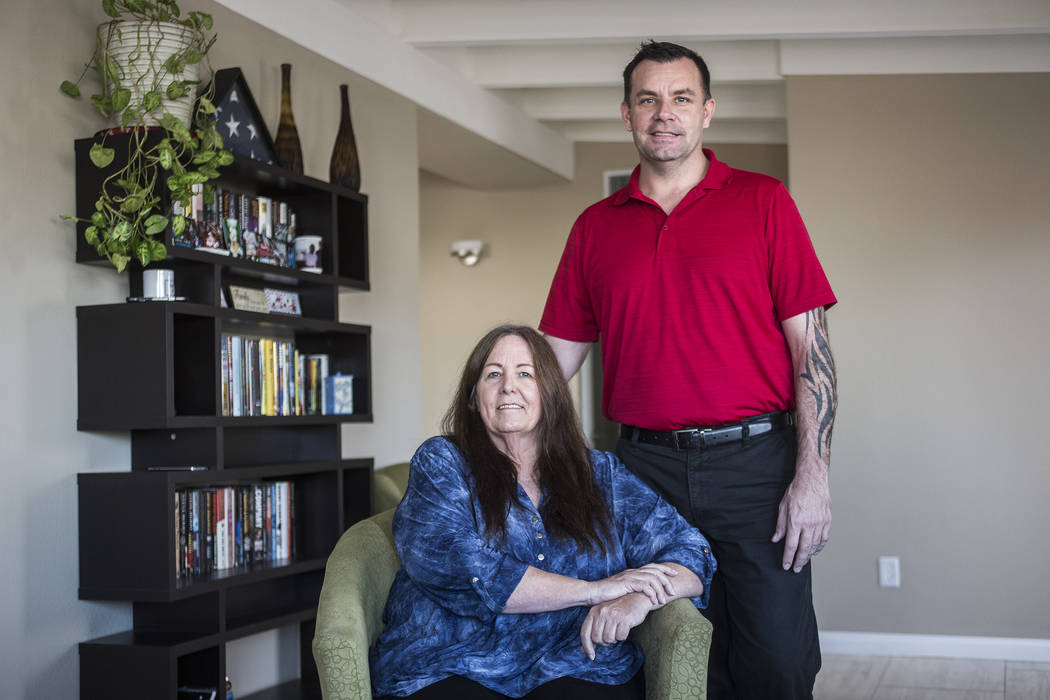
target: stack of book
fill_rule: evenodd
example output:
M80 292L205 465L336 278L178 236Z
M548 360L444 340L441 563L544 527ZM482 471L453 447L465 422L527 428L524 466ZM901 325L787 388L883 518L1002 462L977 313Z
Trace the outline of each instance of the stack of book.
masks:
M264 197L254 197L221 188L198 184L193 186L194 195L188 203L177 202L173 203L173 215L182 214L186 219L186 226L180 234L172 237L176 245L284 267L295 268L293 240L296 234L296 216L286 202Z
M288 416L320 414L324 412L329 359L325 354L302 355L288 340L229 335L223 335L221 346L222 415L235 417L252 416Z
M276 481L233 486L177 490L174 505L177 544L175 562L177 577L184 578L260 563L285 561L295 558L294 499L294 483L286 481Z

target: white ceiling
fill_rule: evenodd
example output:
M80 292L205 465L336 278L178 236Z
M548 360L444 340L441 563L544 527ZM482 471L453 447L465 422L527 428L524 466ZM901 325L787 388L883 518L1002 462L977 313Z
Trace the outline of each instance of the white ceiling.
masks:
M269 0L218 0L226 6L411 99L420 106L420 167L474 187L513 186L572 177L572 142L629 140L618 114L622 93L622 70L642 40L653 38L678 42L697 50L710 65L717 114L704 142L786 143L787 133L784 81L788 75L822 75L1050 71L1050 0L706 0L300 0L297 4Z

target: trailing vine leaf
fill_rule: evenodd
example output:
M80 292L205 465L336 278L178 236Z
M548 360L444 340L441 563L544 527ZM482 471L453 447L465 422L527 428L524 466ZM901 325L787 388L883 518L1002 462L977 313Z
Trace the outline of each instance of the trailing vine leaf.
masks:
M165 217L158 214L154 214L145 221L145 234L148 236L154 235L163 231L164 231L168 224L168 219Z
M169 100L175 100L188 94L188 88L185 81L176 80L171 82L166 89L166 94Z
M131 96L131 89L121 87L115 90L112 99L112 111L119 112L125 109L130 102Z
M154 90L151 90L144 95L142 107L144 112L152 112L160 106L163 99L160 93Z
M89 152L89 157L94 165L99 168L105 168L113 161L115 154L115 149L104 147L100 144L96 143L91 148Z
M186 220L184 216L180 214L173 217L172 224L172 231L174 236L180 236L185 230L186 224Z
M143 240L135 246L135 251L137 259L143 267L147 266L151 260L151 250L147 241Z
M71 97L79 97L81 93L78 86L74 83L68 80L64 80L60 86L60 90Z
M98 234L98 230L96 226L88 226L85 231L85 239L87 243L93 246L97 246L99 242Z
M123 272L127 264L130 260L130 256L114 253L107 256L116 269L118 274Z
M114 0L102 0L102 4L103 10L108 16L119 19L120 15L115 6Z

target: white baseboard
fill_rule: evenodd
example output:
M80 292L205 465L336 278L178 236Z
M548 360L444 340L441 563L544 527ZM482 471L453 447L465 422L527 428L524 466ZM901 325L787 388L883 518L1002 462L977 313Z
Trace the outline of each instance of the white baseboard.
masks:
M1050 662L1050 639L901 634L821 631L819 635L822 653L831 654L874 655L885 656L911 656Z

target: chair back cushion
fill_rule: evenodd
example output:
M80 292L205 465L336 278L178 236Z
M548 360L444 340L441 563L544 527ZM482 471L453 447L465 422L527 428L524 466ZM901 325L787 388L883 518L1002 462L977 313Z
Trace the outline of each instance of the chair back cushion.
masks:
M390 586L400 566L392 536L393 510L388 510L354 524L342 535L328 560L318 606L313 651L325 700L354 700L371 698L368 649L378 636L382 628L381 618Z

